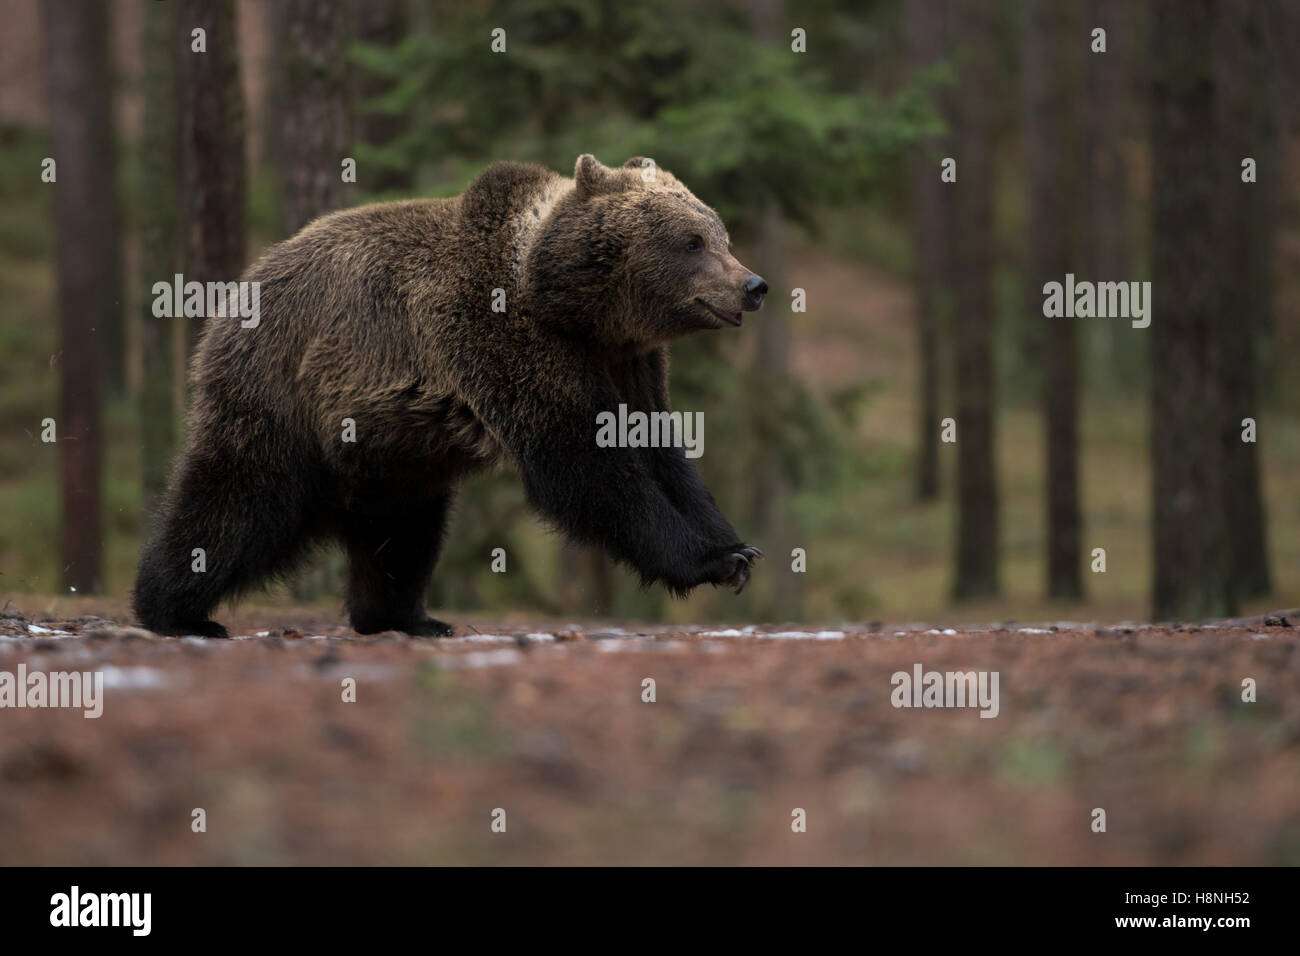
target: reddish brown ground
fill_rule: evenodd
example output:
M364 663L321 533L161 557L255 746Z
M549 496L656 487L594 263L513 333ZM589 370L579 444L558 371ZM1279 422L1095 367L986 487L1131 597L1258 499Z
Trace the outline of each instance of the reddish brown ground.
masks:
M811 863L820 864L1300 864L1300 628L1260 619L1213 627L1069 628L1039 633L1009 628L941 633L850 630L840 639L725 637L639 626L478 628L450 641L411 640L397 634L368 639L287 610L234 621L233 633L256 634L271 616L294 631L228 641L162 639L93 619L43 622L12 616L0 620L0 671L111 669L103 717L58 710L0 709L0 864L131 864ZM999 670L1002 714L991 720L968 711L894 709L889 676L918 662L930 670ZM1250 676L1258 684L1258 703L1241 702L1241 681ZM793 808L807 811L807 833L790 832ZM1107 833L1091 832L1091 810L1106 809ZM357 681L357 703L340 700L345 676ZM191 833L191 811L207 813L207 833ZM490 832L493 809L506 810L506 833ZM645 677L657 682L657 702L640 700ZM560 632L551 643L524 636Z

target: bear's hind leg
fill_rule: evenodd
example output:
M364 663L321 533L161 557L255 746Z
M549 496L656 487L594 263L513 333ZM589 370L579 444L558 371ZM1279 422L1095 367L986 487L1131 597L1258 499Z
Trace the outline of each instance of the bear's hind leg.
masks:
M404 514L369 515L350 513L344 517L341 533L347 552L349 565L347 608L352 626L358 633L369 634L391 630L404 632L413 636L448 637L454 632L449 625L428 616L425 609L424 596L441 549L451 497L448 492Z
M301 478L291 473L260 467L219 454L186 455L179 464L172 489L141 561L132 602L141 625L159 634L227 637L226 629L209 619L220 600L256 585L291 566L309 542L303 522L306 491Z

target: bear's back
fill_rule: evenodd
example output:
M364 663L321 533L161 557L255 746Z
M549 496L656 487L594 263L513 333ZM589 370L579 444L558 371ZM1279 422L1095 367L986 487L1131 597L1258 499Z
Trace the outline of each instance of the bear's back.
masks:
M260 313L256 327L243 327L237 319L208 319L193 368L195 406L192 427L206 421L227 428L231 414L313 434L328 458L346 457L353 449L339 447L344 418L367 430L367 454L384 459L385 448L403 457L434 458L466 454L485 461L498 453L443 369L444 355L472 348L472 334L490 304L484 277L508 287L517 273L517 247L529 219L566 180L541 167L498 163L457 197L369 204L325 215L272 249L246 271L244 281L258 282Z

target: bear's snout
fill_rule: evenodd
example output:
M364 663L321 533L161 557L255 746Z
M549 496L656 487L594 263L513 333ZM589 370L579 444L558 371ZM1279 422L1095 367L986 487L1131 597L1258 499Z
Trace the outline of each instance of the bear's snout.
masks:
M744 299L744 311L755 311L760 308L768 291L768 285L762 277L752 273L745 281L742 288Z

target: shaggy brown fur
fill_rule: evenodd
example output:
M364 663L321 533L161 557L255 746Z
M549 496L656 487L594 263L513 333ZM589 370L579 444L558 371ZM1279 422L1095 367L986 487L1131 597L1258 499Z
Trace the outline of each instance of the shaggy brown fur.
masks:
M422 598L438 555L454 487L466 473L505 459L519 467L531 505L574 538L601 546L641 575L682 595L703 582L743 587L758 551L743 544L722 515L681 448L599 448L595 441L599 411L668 409L666 343L693 331L740 323L741 310L758 309L767 286L733 258L723 223L672 176L635 159L613 170L584 154L571 180L535 165L493 165L459 197L369 205L324 216L269 252L243 276L260 284L261 324L245 329L237 319L210 318L194 362L188 439L152 539L142 557L133 603L143 625L164 634L225 634L209 617L219 601L287 570L316 542L339 539L349 557L348 610L355 630L448 634L451 628L426 616ZM493 289L505 290L506 312L492 312ZM206 552L206 571L191 570L196 548ZM356 442L343 441L345 418L355 421Z

